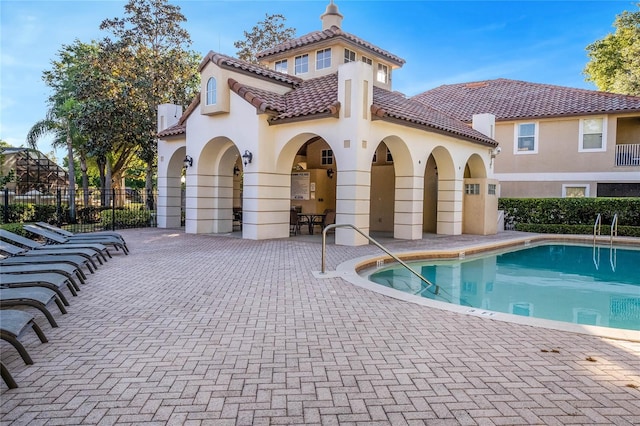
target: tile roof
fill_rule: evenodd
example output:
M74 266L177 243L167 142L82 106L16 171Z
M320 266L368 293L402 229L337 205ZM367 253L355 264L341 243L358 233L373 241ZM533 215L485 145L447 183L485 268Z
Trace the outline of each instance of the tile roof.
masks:
M216 52L210 51L201 62L198 71L202 71L208 62L212 62L222 68L231 69L236 71L248 73L254 76L258 76L260 77L294 86L301 83L304 80L296 76L295 76L274 71L263 66L254 64Z
M335 73L312 79L295 81L290 91L283 95L267 90L243 84L232 78L227 79L231 90L255 107L258 112L268 114L270 124L277 124L297 120L330 117L337 117L341 106L338 100L338 74ZM397 92L393 92L373 86L373 103L371 110L373 118L419 128L423 130L459 137L477 143L490 146L497 146L497 142L478 132L466 124L434 108L411 99ZM157 137L169 137L186 133L186 120L200 102L199 94L183 114L178 123L160 132ZM238 64L237 68L264 76L266 71L279 76L269 76L273 78L286 78L287 75L257 67L237 59L230 60L221 54L215 61L222 61L227 66L232 62ZM215 60L213 55L210 60Z
M405 62L405 60L358 37L352 34L342 31L338 26L334 26L324 30L312 32L297 38L287 41L276 46L258 53L256 56L259 59L265 59L270 56L307 46L312 44L326 40L335 39L343 41L371 51L381 56L398 66L402 66Z
M412 97L411 99L444 112L462 121L471 122L473 113L490 113L495 115L497 120L502 120L582 115L607 113L640 112L640 97L631 96L551 85L504 79L490 80L441 86Z
M395 122L399 121L429 131L462 137L468 140L490 146L498 146L496 141L477 131L461 121L433 108L412 100L397 92L392 92L373 86L373 103L371 107L372 117Z

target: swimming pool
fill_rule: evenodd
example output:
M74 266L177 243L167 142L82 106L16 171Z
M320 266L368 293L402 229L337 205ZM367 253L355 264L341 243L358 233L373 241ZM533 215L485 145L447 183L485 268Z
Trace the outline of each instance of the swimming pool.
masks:
M398 264L376 270L365 274L370 281L401 291L433 300L492 311L577 324L632 330L640 330L640 250L605 246L599 247L564 244L543 244L501 253L489 254L466 259L450 260L433 260L410 262L410 267L434 284L430 286Z

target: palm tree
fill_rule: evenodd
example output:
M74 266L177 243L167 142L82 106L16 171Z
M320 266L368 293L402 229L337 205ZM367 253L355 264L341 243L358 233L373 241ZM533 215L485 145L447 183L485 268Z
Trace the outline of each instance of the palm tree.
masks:
M61 105L59 109L50 109L47 114L45 119L38 122L32 126L27 135L26 142L32 149L37 149L37 140L46 134L54 134L53 146L61 147L66 145L68 160L69 188L69 208L70 218L73 223L76 220L75 183L74 146L74 140L79 139L79 136L72 126L68 117L75 104L74 100L69 100Z

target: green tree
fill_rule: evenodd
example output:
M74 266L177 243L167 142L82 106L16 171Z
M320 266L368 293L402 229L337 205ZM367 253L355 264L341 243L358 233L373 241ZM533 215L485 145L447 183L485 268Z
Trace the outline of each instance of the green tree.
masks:
M76 215L75 182L75 169L73 161L74 155L74 138L76 141L79 137L77 130L74 126L72 120L73 111L75 104L74 99L67 99L63 104L56 104L54 99L45 119L42 120L33 125L29 131L26 138L28 145L34 149L37 149L37 140L46 134L54 134L53 146L66 146L67 150L68 169L69 179L69 212L71 221L75 221Z
M99 28L109 30L116 37L116 41L106 40L104 45L111 46L110 53L120 52L122 62L112 64L121 71L118 97L125 96L127 108L117 120L123 137L119 143L135 147L134 152L147 164L146 189L150 195L152 189L153 173L157 152L157 105L164 103L178 103L184 106L188 104L199 88L198 66L201 59L198 54L185 50L190 46L191 42L188 32L180 26L186 19L178 6L171 5L165 0L130 0L125 6L126 18L106 19Z
M586 81L594 82L599 90L630 95L640 96L640 10L635 12L625 11L616 17L614 24L615 32L591 44L586 48L590 59L584 70Z
M243 60L253 63L258 63L257 54L262 51L292 39L296 37L296 29L291 27L287 28L285 26L286 19L283 15L277 14L272 15L266 14L265 20L255 25L250 32L244 31L244 40L234 42L234 47L238 49L237 53L237 57Z

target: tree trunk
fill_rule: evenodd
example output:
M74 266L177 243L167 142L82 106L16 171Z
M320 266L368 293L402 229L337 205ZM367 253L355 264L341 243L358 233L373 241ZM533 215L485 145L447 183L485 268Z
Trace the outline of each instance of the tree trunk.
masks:
M86 160L86 155L83 150L80 153L80 162L82 177L83 199L83 203L84 207L89 207L89 196L88 181L88 177L87 172L88 168Z
M146 162L146 177L145 181L146 199L147 206L148 210L155 210L155 204L153 196L153 167L152 162Z
M69 207L70 223L76 223L76 197L75 184L76 186L75 177L75 169L73 151L73 147L72 140L69 128L67 126L66 139L67 146L68 152L68 162L69 184Z
M108 157L105 164L105 183L104 187L105 201L105 206L110 206L112 197L112 174L111 163Z

